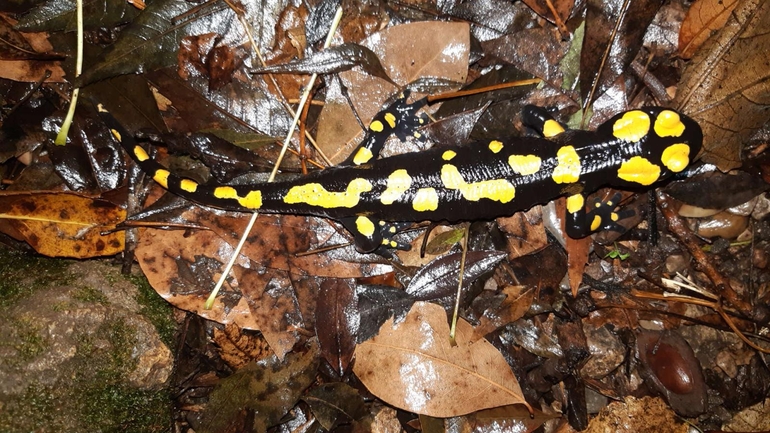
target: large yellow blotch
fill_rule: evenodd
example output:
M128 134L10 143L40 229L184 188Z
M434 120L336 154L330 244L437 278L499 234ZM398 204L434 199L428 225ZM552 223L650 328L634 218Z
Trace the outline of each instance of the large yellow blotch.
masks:
M262 195L261 191L257 190L255 191L251 191L244 197L238 197L237 202L245 208L250 209L260 209L262 206Z
M578 212L584 208L585 202L584 197L580 194L575 194L568 197L566 201L566 208L569 213L573 213Z
M400 169L395 171L388 177L387 181L386 190L381 194L380 199L381 203L388 206L397 200L411 187L412 181L411 177L405 169Z
M533 155L511 155L508 159L508 163L509 165L515 173L523 175L529 175L539 172L542 162L540 157Z
M685 125L681 121L679 114L670 110L663 110L655 120L654 129L657 135L661 137L677 137L681 136L685 129Z
M381 121L377 120L375 120L370 123L369 128L371 130L375 132L381 132L384 130L384 126Z
M358 165L365 164L371 160L373 156L371 150L365 147L360 147L356 153L353 159L353 164Z
M661 158L662 163L670 170L677 173L686 168L689 163L689 158L690 148L687 144L679 143L678 144L674 144L666 148L663 152Z
M192 193L196 192L198 185L198 183L192 180L188 179L181 179L179 187L184 191Z
M544 137L548 138L556 136L564 132L564 128L556 120L550 119L545 121L543 125L543 129L542 133Z
M384 118L390 127L391 128L395 128L396 124L396 117L391 113L389 112L385 114Z
M140 146L136 145L133 149L134 156L141 162L143 162L149 159L150 159L149 156L145 150Z
M581 170L581 165L579 156L573 146L562 146L557 152L557 166L554 170L552 176L553 180L558 184L576 182L579 178Z
M494 140L490 142L488 146L490 150L494 153L498 153L502 150L504 146L502 142L495 140Z
M433 211L437 209L439 201L437 191L433 188L420 188L415 195L412 205L415 210L419 212L426 211Z
M164 188L168 189L168 179L170 175L170 172L166 170L160 169L158 170L157 170L153 176L153 179L160 185Z
M356 227L358 231L362 234L367 237L371 237L374 233L375 227L374 223L368 218L364 216L358 216L356 220Z
M214 197L221 199L235 199L239 198L237 191L233 188L229 186L222 186L214 189L213 193Z
M301 203L326 208L351 208L356 206L359 202L361 193L371 191L373 187L371 183L364 179L358 178L351 181L344 192L331 192L326 190L323 185L316 183L311 183L295 186L290 189L284 198L284 202L290 204L296 204Z
M456 156L456 152L455 152L451 150L448 150L442 153L442 159L446 161L448 161L452 159Z
M244 197L240 197L237 191L233 187L227 186L221 186L214 189L213 196L219 199L230 199L237 200L242 207L249 209L260 209L262 205L262 194L260 190L251 191Z
M618 119L613 126L613 135L619 139L629 141L637 141L649 133L651 121L648 114L639 110L627 111L620 119Z
M630 159L623 162L621 166L618 170L618 177L626 181L636 183L647 186L652 184L657 181L660 175L660 167L654 164L642 157L638 156L635 156Z
M515 196L515 187L508 181L504 179L498 179L467 183L454 165L446 164L441 168L441 176L442 182L447 189L458 189L466 200L475 201L485 198L503 203L509 203Z

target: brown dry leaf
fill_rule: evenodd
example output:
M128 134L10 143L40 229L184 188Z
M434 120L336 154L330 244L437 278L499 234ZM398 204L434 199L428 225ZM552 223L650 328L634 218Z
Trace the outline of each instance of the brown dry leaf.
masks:
M698 0L693 3L687 13L681 25L678 44L680 56L685 59L690 59L702 44L713 34L722 28L727 21L732 11L738 3L738 0Z
M683 75L675 101L675 106L696 120L702 126L704 138L703 161L717 165L720 170L726 171L739 167L744 143L770 119L770 111L766 110L770 103L770 69L767 64L770 47L770 2L757 0L744 0L735 9L723 29L698 52Z
M502 355L487 341L482 339L470 344L473 328L461 318L458 323L456 346L450 344L446 313L441 306L417 301L402 323L394 325L393 319L388 320L380 329L379 335L357 346L354 372L372 393L389 404L411 412L437 417L457 416L488 408L514 404L527 404L516 379Z
M523 0L524 3L540 16L557 25L562 33L566 35L568 34L568 30L564 24L570 16L575 5L575 0Z
M456 82L458 87L466 81L470 48L470 36L468 23L432 22L418 22L390 27L372 35L361 43L375 53L392 80L402 86L414 81L420 77ZM338 106L332 108L335 112L334 116L326 115L322 111L317 140L320 146L335 164L343 160L352 152L355 145L355 138L362 132L351 113L349 107L342 108ZM397 90L392 84L354 69L339 74L348 91L350 98L358 113L365 123L379 111L383 102ZM346 147L340 148L340 143L347 143ZM339 135L342 131L353 135ZM424 36L431 35L430 39ZM340 111L347 113L342 115Z
M46 32L34 33L23 33L15 31L12 27L18 22L4 14L0 14L0 33L4 34L0 45L11 44L9 36L12 34L23 39L22 48L28 50L29 55L26 59L12 60L0 60L0 78L23 82L36 82L42 79L48 70L52 75L47 78L45 82L65 82L65 71L60 67L61 60L45 59L46 53L51 52L53 48L48 40L48 36Z
M509 236L505 237L507 241L509 254L508 259L511 260L543 250L548 245L548 241L543 220L542 209L540 206L536 206L525 212L518 212L509 217L497 218L499 228Z
M116 255L124 250L124 232L101 234L114 229L117 224L125 219L125 210L109 202L66 192L0 192L0 231L16 239L27 242L40 254L56 257L89 258Z
M507 297L497 308L485 311L483 315L479 320L479 324L474 329L474 341L484 337L487 334L501 327L520 319L530 308L534 299L535 293L534 288L523 286L505 286L501 292Z

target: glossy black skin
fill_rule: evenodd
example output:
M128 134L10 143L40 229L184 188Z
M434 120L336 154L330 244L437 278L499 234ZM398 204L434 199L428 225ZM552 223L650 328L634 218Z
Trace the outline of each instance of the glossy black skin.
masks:
M595 131L568 130L552 138L513 137L499 140L504 145L498 153L491 152L488 140L462 146L444 146L417 153L404 154L376 160L380 145L389 134L410 135L414 124L408 124L409 131L394 129L369 134L377 143L372 161L366 164L332 167L291 181L248 185L231 185L242 198L252 191L261 190L262 206L257 210L240 205L237 200L214 197L214 192L220 185L199 185L196 192L188 192L179 187L181 179L172 174L169 178L168 190L199 203L229 210L312 215L341 220L352 232L350 217L365 216L375 221L457 221L487 219L508 215L563 196L590 193L605 185L625 189L650 188L617 177L621 162L640 155L663 169L656 183L666 179L673 174L661 164L661 152L673 143L684 143L690 147L690 160L700 151L702 139L701 128L691 119L680 114L685 130L681 137L659 137L652 130L638 141L633 142L616 139L613 134L613 124L622 117L622 113L604 123ZM353 207L329 208L301 203L290 204L283 201L291 187L313 183L321 184L328 191L344 191L354 179L365 179L373 186L371 191L361 193L359 202ZM446 164L455 165L467 183L504 179L515 187L515 197L506 203L485 198L475 201L468 201L459 190L445 188L441 178L441 169ZM556 183L551 176L557 164L556 153L563 146L572 146L579 156L581 164L579 179L572 183ZM392 204L382 204L380 197L387 187L387 178L396 170L406 170L412 178L412 186ZM538 155L542 160L540 171L527 175L516 174L508 163L508 155ZM438 204L435 210L416 211L412 202L418 188L434 188L438 196ZM133 158L134 139L107 113L101 117L111 129L117 130L122 138L121 143ZM138 162L142 169L151 174L165 167L150 159ZM585 235L585 221L579 221L571 234ZM663 109L659 107L641 108L654 119ZM372 250L382 238L377 237L359 250ZM441 157L448 149L457 153L449 162ZM574 221L586 216L583 210L571 216Z

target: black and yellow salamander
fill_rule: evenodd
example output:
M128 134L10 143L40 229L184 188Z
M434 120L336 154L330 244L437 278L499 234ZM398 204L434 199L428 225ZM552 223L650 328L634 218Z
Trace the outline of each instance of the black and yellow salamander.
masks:
M322 216L340 221L353 234L356 248L361 252L376 252L387 256L391 249L408 247L393 240L393 235L408 222L428 220L449 222L486 219L509 215L562 196L567 196L567 233L572 237L582 237L599 230L615 228L620 217L611 201L586 207L585 196L603 186L621 188L647 188L685 169L701 149L702 130L694 120L673 110L659 107L647 107L620 113L601 125L596 131L565 130L542 109L528 105L523 112L524 122L540 131L544 137L515 137L483 141L461 146L435 147L426 151L377 159L387 137L419 134L416 130L425 119L416 112L427 103L422 99L410 104L403 96L374 117L363 142L344 164L289 181L243 185L205 185L175 175L154 160L100 104L99 113L114 136L141 168L163 187L194 202L228 210Z

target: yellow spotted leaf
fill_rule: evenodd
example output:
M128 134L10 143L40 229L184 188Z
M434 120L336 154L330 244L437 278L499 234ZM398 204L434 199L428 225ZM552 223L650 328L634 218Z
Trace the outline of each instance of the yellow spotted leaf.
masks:
M392 319L383 324L377 336L356 346L354 372L372 393L389 404L411 412L436 417L453 417L488 408L514 404L523 404L529 406L525 401L518 383L509 366L498 350L483 338L471 344L473 329L467 322L459 319L456 339L457 345L450 344L447 317L443 308L435 304L416 302L402 323L394 324Z
M57 257L87 258L114 255L124 250L124 235L123 231L101 234L111 230L125 219L125 210L109 202L72 193L58 192L15 192L11 193L0 193L0 231L16 239L26 242L40 254Z

